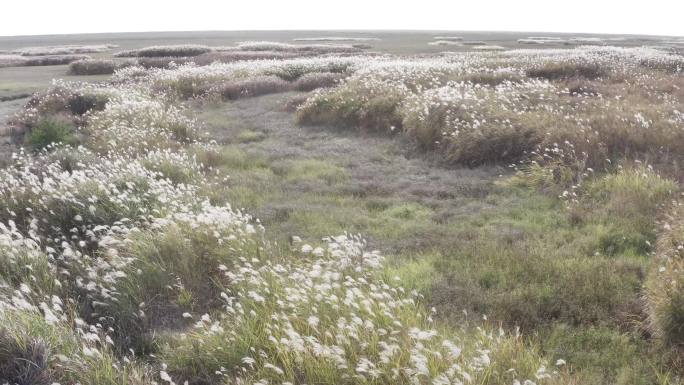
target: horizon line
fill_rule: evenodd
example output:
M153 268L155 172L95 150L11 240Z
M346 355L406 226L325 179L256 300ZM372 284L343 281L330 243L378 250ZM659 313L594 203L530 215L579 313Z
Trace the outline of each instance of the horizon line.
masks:
M84 32L46 33L0 35L0 38L43 37L78 35L101 35L124 34L174 33L219 33L242 32L344 32L365 33L369 32L392 33L428 33L432 32L437 33L451 32L468 33L508 33L512 34L521 33L541 33L565 35L575 35L579 34L588 35L633 36L642 37L674 37L679 38L684 37L684 35L669 35L634 33L625 33L583 32L534 31L514 30L473 30L441 29L356 29L335 28L331 29L234 29L236 30L226 29L188 30L153 30L131 31Z

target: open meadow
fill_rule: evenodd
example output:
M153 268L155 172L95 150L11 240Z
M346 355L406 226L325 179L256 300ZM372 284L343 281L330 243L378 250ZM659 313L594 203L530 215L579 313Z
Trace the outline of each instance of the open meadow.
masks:
M0 385L305 384L432 385L684 384L684 37L478 32L289 31L246 32L184 32L0 37Z

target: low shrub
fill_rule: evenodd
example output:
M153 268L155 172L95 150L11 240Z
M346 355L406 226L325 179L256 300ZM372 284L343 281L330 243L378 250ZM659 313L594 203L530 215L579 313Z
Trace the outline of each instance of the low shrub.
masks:
M465 342L456 335L451 335L433 330L422 308L415 306L416 296L381 281L376 284L369 273L377 266L377 253L367 252L354 238L341 236L328 240L327 247L300 246L302 258L295 258L276 264L243 258L226 276L227 286L222 296L225 316L203 316L185 338L170 336L163 341L159 357L168 365L168 371L180 381L196 383L212 383L223 378L238 378L248 383L260 380L297 382L302 378L311 383L342 383L351 378L362 384L378 383L411 384L417 372L423 377L455 382L467 378L484 385L515 383L516 379L537 375L541 383L552 382L558 375L540 366L541 361L535 350L517 338L484 330ZM310 306L316 298L331 298L316 306ZM488 371L479 370L485 361ZM449 371L456 363L460 370ZM307 257L308 253L316 256L311 261Z
M138 102L118 98L107 103L106 108L89 116L87 125L83 131L88 137L89 146L100 151L130 151L131 154L148 152L152 148L158 149L177 148L186 143L191 143L197 139L198 134L195 120L188 117L182 109L159 100L147 100ZM140 95L130 95L130 97L140 97Z
M154 383L155 373L135 362L133 358L122 361L116 358L105 342L100 340L103 330L83 328L72 329L70 322L60 319L46 319L39 311L12 309L0 313L0 372L0 381L13 384L49 385L56 383L115 384L148 385ZM43 309L63 316L59 303L53 302L52 309L46 304Z
M180 57L140 57L135 59L135 63L140 66L147 69L152 68L162 68L166 69L191 62L195 62L196 58Z
M24 61L22 65L27 66L41 66L62 65L69 64L77 61L90 59L90 57L85 55L52 55L48 56L39 56L31 57L25 61Z
M191 45L167 45L146 47L134 50L124 51L115 54L116 57L188 57L197 56L211 51L211 47L200 45Z
M94 94L83 93L79 94L75 94L70 97L67 102L67 109L74 115L83 115L91 111L100 111L104 110L109 99L108 95L92 93Z
M58 380L56 360L55 354L66 354L72 355L79 350L79 342L76 336L59 327L48 325L40 314L28 312L18 312L14 314L0 314L0 319L4 321L0 329L0 381L7 381L11 383L49 385Z
M215 62L228 63L239 61L258 60L281 60L310 55L306 53L300 53L276 51L228 51L226 52L209 52L195 57L193 61L198 65L207 65Z
M684 352L684 207L680 202L668 214L664 221L664 229L658 240L655 257L646 283L646 302L648 313L649 327L652 333L665 345L677 348L679 352Z
M467 165L471 167L486 164L497 164L514 162L523 158L531 152L541 140L541 133L534 128L519 126L499 125L495 123L481 126L476 129L461 132L457 136L445 139L443 144L445 160L450 163Z
M527 77L541 78L549 80L555 80L575 78L581 78L593 80L606 75L607 73L606 69L597 64L589 63L559 62L547 62L542 65L526 70Z
M283 107L284 110L288 112L296 112L298 108L306 102L312 95L308 94L301 94L292 96L287 99Z
M503 322L511 328L517 326L526 331L537 330L544 325L561 322L573 325L618 324L627 320L638 306L638 297L641 286L641 262L616 260L612 257L590 256L591 248L584 250L577 244L584 241L580 238L569 240L557 240L564 250L554 250L555 246L544 246L538 240L509 238L495 233L498 229L491 228L466 235L470 238L451 250L448 258L442 258L435 262L435 271L444 272L442 276L434 282L431 292L431 302L446 314L453 314L456 318L464 308L470 313L487 315L490 319ZM546 239L551 237L540 234L536 236ZM519 232L525 229L513 228Z
M80 60L70 63L68 71L70 75L95 75L112 74L116 69L120 68L120 64L113 60L105 59L87 59L83 60Z
M207 212L202 224L194 220L182 221L165 225L153 231L140 232L129 236L125 244L118 249L118 254L133 261L126 267L126 276L118 280L116 285L117 299L111 306L99 309L99 315L111 320L111 326L115 328L116 346L124 351L131 348L139 352L148 351L152 345L152 335L147 334L155 330L182 328L188 324L182 313L190 312L203 314L221 307L220 295L222 288L219 284L224 273L218 266L233 266L239 259L248 257L250 253L257 254L260 245L258 235L252 236L243 228L225 227L211 220L218 220L217 214L240 215L235 213L217 211L213 213ZM237 239L237 234L245 234Z
M672 198L678 187L675 182L662 177L650 169L643 167L621 169L615 173L589 180L583 183L579 204L589 212L589 219L595 221L602 221L609 224L608 228L603 233L599 234L599 251L607 255L648 255L656 241L655 222L658 212Z
M335 85L344 78L344 75L338 73L322 72L314 73L305 74L298 78L294 84L294 88L299 91L311 91L315 89L331 87Z
M227 100L234 100L245 97L250 97L268 94L288 91L292 89L292 84L275 76L263 76L242 80L228 81L212 87L209 93L212 94L217 93Z
M27 58L19 55L0 54L0 68L11 67L22 66L27 60Z
M25 143L31 148L36 151L44 149L51 145L62 144L72 145L78 142L75 126L69 121L62 119L52 118L48 118L38 122L25 137Z
M523 80L519 74L510 72L482 72L478 73L472 73L457 77L457 80L469 82L476 84L480 84L494 87L507 82L517 83Z
M442 40L438 40L434 41L428 42L428 45L435 46L463 46L462 42L458 41Z
M664 55L660 57L646 58L641 60L641 65L648 68L670 72L675 74L684 72L684 59L681 55L677 56L668 55Z
M242 42L237 45L240 50L247 51L272 51L295 52L307 52L318 55L332 53L352 53L361 52L361 48L356 48L350 45L340 44L292 44L264 41L250 41L246 42Z
M26 56L35 56L58 55L78 54L89 53L99 53L108 51L118 46L110 44L97 44L95 45L70 45L46 46L26 47L13 50L10 53Z
M400 91L388 84L375 84L370 86L362 81L354 81L343 86L320 92L309 99L297 109L297 119L300 124L307 125L324 124L347 128L354 128L367 131L388 132L399 131L402 126L402 115L400 109L404 96Z

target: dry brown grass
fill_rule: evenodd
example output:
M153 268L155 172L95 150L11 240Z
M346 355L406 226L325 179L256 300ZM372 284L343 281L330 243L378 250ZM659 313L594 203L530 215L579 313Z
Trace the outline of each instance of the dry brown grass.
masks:
M595 64L583 63L559 62L548 62L541 66L533 68L527 70L527 75L531 77L540 78L551 80L568 79L573 78L596 79L607 74L607 70Z
M45 66L69 64L76 61L81 60L89 59L90 57L86 55L60 55L38 56L1 55L0 56L0 68L5 67L30 66Z
M212 87L209 94L219 94L223 98L227 100L234 100L245 97L251 97L273 93L284 92L292 89L292 84L275 76L264 76L242 80L228 81Z
M200 45L193 45L189 44L187 45L172 45L152 46L138 49L119 52L113 55L117 57L189 57L196 56L212 51L211 47Z
M342 73L320 72L318 73L311 73L302 75L294 84L294 88L299 91L311 91L315 89L322 88L331 87L335 85L345 77Z

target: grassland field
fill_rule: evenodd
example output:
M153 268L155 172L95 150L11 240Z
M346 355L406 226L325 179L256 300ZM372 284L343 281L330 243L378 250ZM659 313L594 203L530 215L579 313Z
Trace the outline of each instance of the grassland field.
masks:
M69 75L69 65L0 67L0 162L4 167L0 187L0 383L17 384L459 384L684 384L684 219L681 208L684 152L684 63L682 38L573 34L419 31L146 32L142 33L0 38L0 52L35 46L115 44L115 49L88 54L94 60L112 60L115 52L170 45L233 46L245 40L286 44L368 44L360 51L265 60L148 68L131 65L111 75ZM463 43L432 45L439 35L501 48L488 53ZM293 41L323 36L378 39L351 41ZM593 45L553 43L579 36ZM518 39L548 37L544 44L521 44Z

